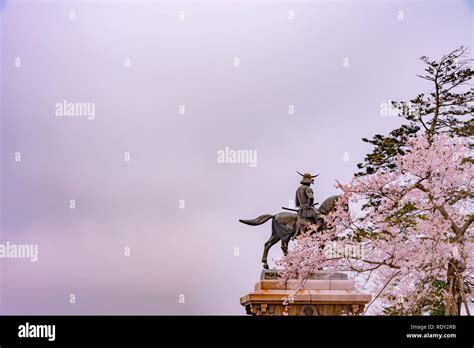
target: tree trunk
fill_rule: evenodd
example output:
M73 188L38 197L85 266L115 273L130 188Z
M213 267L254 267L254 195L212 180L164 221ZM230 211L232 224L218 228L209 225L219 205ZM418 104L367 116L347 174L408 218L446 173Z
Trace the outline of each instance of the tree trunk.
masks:
M445 308L445 316L459 316L461 312L462 301L463 299L462 294L462 289L460 286L463 280L460 278L460 274L465 270L465 267L455 260L450 260L448 264L447 271L447 288L443 294L443 300Z

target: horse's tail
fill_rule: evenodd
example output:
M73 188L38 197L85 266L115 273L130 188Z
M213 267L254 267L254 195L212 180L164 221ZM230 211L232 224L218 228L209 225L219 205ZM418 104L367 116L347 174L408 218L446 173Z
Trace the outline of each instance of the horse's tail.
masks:
M250 220L245 220L239 219L240 222L248 225L255 226L263 224L274 217L274 215L266 214L267 215L262 215L254 219Z

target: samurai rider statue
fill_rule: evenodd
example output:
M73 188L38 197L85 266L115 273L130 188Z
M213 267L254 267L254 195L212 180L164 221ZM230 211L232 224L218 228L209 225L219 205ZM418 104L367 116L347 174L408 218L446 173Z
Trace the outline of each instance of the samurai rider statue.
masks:
M312 175L308 173L302 174L300 172L296 172L302 176L300 184L296 192L295 205L299 208L297 212L298 218L296 224L296 230L291 239L293 240L296 239L302 228L302 225L306 226L307 223L315 223L318 216L320 212L315 208L314 197L313 189L309 186L314 183L314 178L320 175Z
M335 195L325 199L319 207L315 209L314 194L310 186L318 175L302 174L298 172L302 176L301 185L296 192L296 202L297 209L282 207L282 209L297 212L297 214L286 212L282 212L275 214L265 214L253 219L238 219L242 223L252 226L261 225L272 219L272 233L270 238L265 244L262 259L264 269L269 269L267 259L270 248L281 240L281 248L284 254L287 255L290 238L296 236L299 232L300 228L303 229L311 224L315 224L317 228L316 232L325 230L324 217L334 210L336 203L340 196Z

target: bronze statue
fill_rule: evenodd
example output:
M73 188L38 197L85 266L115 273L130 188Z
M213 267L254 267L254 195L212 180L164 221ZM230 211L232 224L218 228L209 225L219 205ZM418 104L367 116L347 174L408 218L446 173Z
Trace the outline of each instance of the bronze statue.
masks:
M304 177L301 183L303 187L298 188L296 205L300 207L299 209L282 208L288 210L297 211L297 214L286 212L282 212L275 215L266 214L251 220L238 220L247 225L255 226L263 224L272 218L272 234L270 238L265 244L262 260L264 269L268 269L267 256L271 247L279 241L281 241L281 247L285 256L288 250L288 244L291 237L302 228L312 223L317 225L317 231L322 231L324 228L324 221L322 217L332 211L339 196L331 196L324 201L318 209L314 208L314 197L312 197L312 190L308 187L313 181L314 176L298 173ZM306 191L301 193L301 197L298 197L298 191Z
M308 173L302 174L298 171L296 172L303 177L298 188L296 192L295 199L295 204L298 208L297 215L302 219L298 219L295 233L293 235L291 238L293 240L298 236L301 229L301 224L308 220L309 222L316 223L316 219L318 215L318 211L314 206L314 195L310 185L314 183L314 178L320 174L314 176Z

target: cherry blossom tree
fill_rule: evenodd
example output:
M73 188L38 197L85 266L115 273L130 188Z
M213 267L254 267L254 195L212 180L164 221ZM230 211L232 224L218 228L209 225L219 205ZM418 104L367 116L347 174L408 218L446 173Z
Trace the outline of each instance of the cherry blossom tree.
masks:
M323 232L316 232L317 226L303 235L289 252L279 263L283 270L283 279L299 278L302 284L310 273L318 269L354 272L358 288L373 294L374 301L368 306L368 313L384 314L419 315L441 303L446 315L458 315L462 305L469 312L466 295L471 289L474 279L474 223L474 167L468 138L442 134L430 136L422 133L409 138L402 153L395 156L393 169L380 168L373 174L355 177L349 184L337 183L336 185L342 192L334 211L325 217Z

